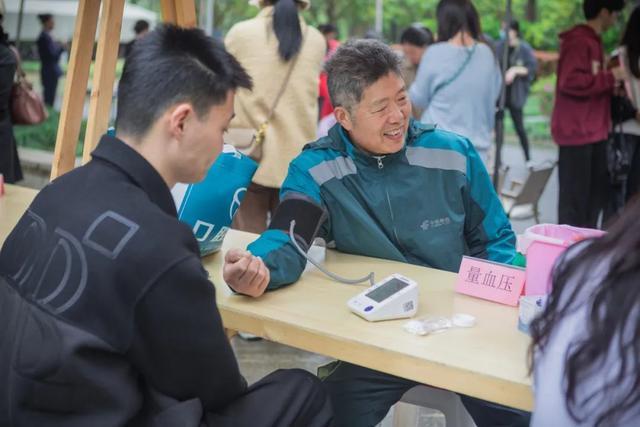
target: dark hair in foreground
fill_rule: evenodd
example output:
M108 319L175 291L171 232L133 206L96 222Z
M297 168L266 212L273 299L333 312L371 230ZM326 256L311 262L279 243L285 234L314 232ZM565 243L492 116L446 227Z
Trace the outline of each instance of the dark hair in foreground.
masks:
M621 11L624 7L624 0L583 0L582 6L585 19L590 20L596 18L602 9L606 9L610 12Z
M588 415L588 421L595 419L597 426L618 425L621 416L638 407L640 400L640 266L640 197L633 204L604 237L594 240L577 256L563 256L556 265L553 275L553 289L543 314L532 323L532 344L530 350L530 362L535 352L544 351L554 330L560 321L590 302L585 338L571 341L565 356L565 371L563 383L567 408L572 418L577 422L583 421L581 416ZM603 277L599 278L596 287L582 285L593 280L590 276L603 261L607 267ZM601 388L587 397L583 385L597 376L602 379ZM605 365L611 348L615 353L619 367ZM571 255L578 248L571 248L566 252ZM604 383L605 372L612 376Z
M630 71L636 78L640 79L640 5L635 7L629 17L622 39L621 44L626 47Z
M407 43L418 47L426 47L430 45L434 42L434 39L432 31L426 27L420 26L410 26L403 31L400 37L400 43L403 44Z
M225 101L228 91L241 87L250 89L252 85L251 78L235 58L225 50L221 43L205 35L202 30L181 28L171 25L162 25L134 44L131 52L126 60L118 89L118 104L116 126L118 131L134 136L143 136L160 116L171 106L179 102L190 102L199 116L204 116L213 105L219 105Z
M361 100L363 91L369 86L390 73L394 73L401 76L400 63L400 58L393 50L381 41L373 39L355 39L341 45L325 65L325 69L328 75L328 88L332 104L336 107L340 106L350 111Z
M278 53L283 60L288 61L298 53L302 44L302 32L299 19L298 10L298 4L293 0L269 0L264 3L274 5L273 22L273 26L275 34L278 40Z

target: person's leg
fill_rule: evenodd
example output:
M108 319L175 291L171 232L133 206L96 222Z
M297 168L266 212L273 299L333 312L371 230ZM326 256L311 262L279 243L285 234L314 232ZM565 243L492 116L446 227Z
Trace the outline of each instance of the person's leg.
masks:
M381 421L390 409L402 396L406 391L419 384L415 382L345 362L338 361L319 369L319 374L328 393L334 410L336 427L372 427ZM328 371L323 373L323 368Z
M531 413L522 411L468 396L459 394L462 402L466 409L469 413L477 427L528 427L530 422Z
M218 412L205 414L205 422L207 426L224 427L228 426L241 427L273 427L277 426L288 427L323 427L333 425L333 415L330 402L320 381L312 374L306 371L297 369L275 371L250 387L244 395L225 408Z
M604 213L610 194L610 184L607 166L607 147L608 141L604 140L590 145L591 149L590 156L590 176L585 180L589 182L589 188L585 191L589 196L588 200L586 222L583 226L590 228L597 228L599 214Z
M41 72L41 80L43 87L43 95L44 101L46 105L52 107L55 99L55 92L57 84L57 79L47 73Z
M526 132L524 125L523 116L523 110L520 108L509 107L509 111L516 131L520 141L525 157L526 161L530 161L530 155L528 138Z
M591 145L584 145L580 146L560 146L558 166L559 186L558 221L561 224L565 224L582 227L587 226L588 223L587 218L588 207L591 189L591 154L592 150Z
M248 188L244 198L235 216L232 224L232 228L259 234L265 231L267 227L267 219L270 206L271 205L272 189L251 182Z

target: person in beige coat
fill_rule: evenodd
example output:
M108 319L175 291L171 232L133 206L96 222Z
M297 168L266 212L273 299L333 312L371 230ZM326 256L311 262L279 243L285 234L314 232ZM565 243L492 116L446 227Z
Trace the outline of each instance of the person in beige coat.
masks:
M310 0L260 0L261 10L255 18L237 23L230 30L225 39L225 44L229 52L235 56L253 79L254 87L252 91L238 90L235 100L235 118L229 127L256 128L265 121L273 102L281 88L292 61L296 60L293 70L266 130L260 164L234 220L233 228L261 234L266 228L269 215L274 212L279 200L279 188L286 175L290 161L299 154L305 144L315 139L318 116L318 79L326 49L325 40L318 30L306 24L299 12L310 6Z

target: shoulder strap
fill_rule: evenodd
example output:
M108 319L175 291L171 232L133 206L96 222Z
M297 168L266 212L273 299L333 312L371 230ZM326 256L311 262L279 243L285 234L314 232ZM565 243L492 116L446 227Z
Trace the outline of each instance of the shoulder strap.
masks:
M467 56L462 64L456 72L448 79L436 87L433 92L431 96L432 99L438 92L456 80L462 73L469 63L477 47L478 44L477 41L467 53Z
M306 25L299 50L295 57L292 59L286 75L281 86L277 95L268 113L266 118L266 122L269 122L272 118L275 112L275 110L287 86L289 80L297 62L302 52L303 47L307 37L308 25Z

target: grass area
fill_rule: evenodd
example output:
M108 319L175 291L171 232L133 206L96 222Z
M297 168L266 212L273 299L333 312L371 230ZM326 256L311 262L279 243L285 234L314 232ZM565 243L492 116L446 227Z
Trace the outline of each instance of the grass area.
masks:
M48 107L49 116L46 121L38 125L14 125L14 133L18 146L49 151L54 151L60 113ZM86 129L86 122L84 119L81 124L81 129L78 144L76 150L76 155L82 155L83 142Z
M28 73L39 75L40 69L40 61L28 60L30 61L23 61L22 64L23 70ZM117 60L116 67L116 79L119 79L122 73L124 63L124 59L121 58ZM61 61L61 66L64 73L66 74L67 68L68 63L65 61ZM93 77L94 67L95 63L93 61L90 67L90 82Z

